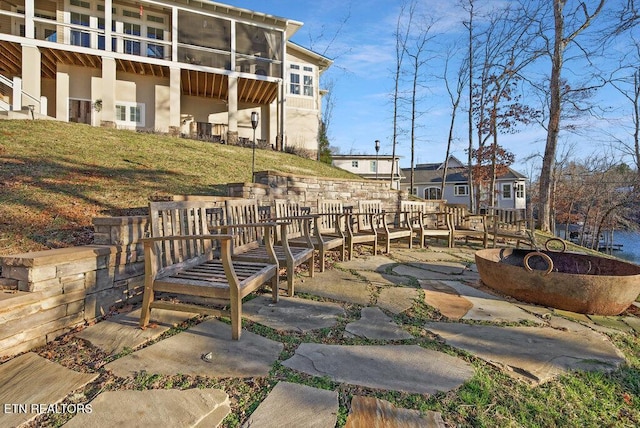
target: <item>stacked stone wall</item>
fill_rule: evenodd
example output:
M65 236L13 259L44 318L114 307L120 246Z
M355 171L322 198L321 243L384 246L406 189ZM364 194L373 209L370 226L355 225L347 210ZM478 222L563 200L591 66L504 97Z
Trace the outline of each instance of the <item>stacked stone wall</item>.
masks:
M95 218L94 225L96 230L95 245L66 248L19 254L0 258L0 265L2 269L0 304L0 357L8 357L44 344L80 325L94 321L108 314L114 306L140 298L144 284L144 260L142 247L138 241L146 233L147 217Z

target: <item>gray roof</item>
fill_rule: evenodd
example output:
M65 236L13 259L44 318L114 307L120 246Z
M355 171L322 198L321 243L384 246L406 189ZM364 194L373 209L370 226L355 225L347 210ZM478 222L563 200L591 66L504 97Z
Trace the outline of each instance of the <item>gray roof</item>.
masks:
M442 183L442 169L439 167L443 164L422 164L414 168L414 185L425 184ZM467 169L457 167L455 168L448 168L446 180L447 183L462 182L468 182ZM496 178L501 181L519 179L525 179L526 177L522 174L510 168L509 168L507 173ZM410 168L402 168L401 170L404 176L402 183L408 182L410 178L411 170Z

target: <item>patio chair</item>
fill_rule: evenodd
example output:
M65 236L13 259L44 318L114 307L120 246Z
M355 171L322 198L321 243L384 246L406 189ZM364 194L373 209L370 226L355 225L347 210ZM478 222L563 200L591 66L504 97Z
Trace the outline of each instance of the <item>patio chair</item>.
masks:
M385 242L385 253L389 253L391 241L406 238L408 243L408 247L412 249L412 240L414 232L408 223L406 212L398 211L387 211L382 209L382 204L380 200L358 200L358 207L359 213L373 214L373 217L362 217L363 222L372 221L373 228L376 230L377 237Z
M401 211L407 212L409 223L412 229L419 238L420 248L424 248L426 238L445 239L449 248L453 246L453 233L451 219L451 214L443 211L444 201L438 201L439 203L432 201L407 201L401 201Z
M484 214L471 214L465 204L445 204L445 211L451 214L451 219L453 226L453 235L452 246L455 246L455 237L464 237L466 243L471 239L478 239L482 241L484 249L488 247L488 239L487 216Z

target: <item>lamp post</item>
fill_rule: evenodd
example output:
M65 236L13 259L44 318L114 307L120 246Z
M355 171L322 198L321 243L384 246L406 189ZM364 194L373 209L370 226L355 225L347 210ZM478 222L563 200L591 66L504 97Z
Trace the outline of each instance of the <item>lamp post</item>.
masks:
M253 129L253 143L252 152L253 150L252 157L252 183L255 182L255 157L256 143L256 139L255 135L257 126L259 121L259 116L258 112L252 112L251 115L251 125Z
M380 142L379 140L375 140L376 161L376 171L375 169L376 176L376 180L378 180L378 155L380 148Z

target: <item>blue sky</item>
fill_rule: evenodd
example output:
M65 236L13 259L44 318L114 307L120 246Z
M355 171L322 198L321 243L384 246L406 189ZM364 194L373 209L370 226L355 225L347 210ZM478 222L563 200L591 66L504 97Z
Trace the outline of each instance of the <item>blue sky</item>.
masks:
M303 22L304 26L292 37L292 41L334 59L334 65L324 74L325 83L331 81L334 106L329 131L331 145L337 147L341 154L375 154L374 143L376 139L381 141L380 154L391 154L393 132L391 95L393 88L393 70L395 66L395 45L394 32L401 2L397 0L322 0L313 2L296 0L237 0L222 3ZM415 151L416 163L439 162L444 159L451 111L450 103L441 80L431 76L422 91L421 116L418 120L419 125ZM427 14L437 22L432 31L437 37L430 47L435 51L441 53L466 31L462 24L467 15L452 0L430 0L420 3L428 7ZM545 131L539 126L521 127L517 134L501 137L501 143L516 154L515 168L526 174L540 165L541 161L522 162L526 156L544 151ZM584 156L603 147L605 143L599 138L569 135L560 137L561 150L573 144L577 156ZM466 159L467 135L466 110L459 111L452 154L461 159ZM621 101L614 93L606 92L597 95L621 120L625 120L625 107L617 104ZM408 135L400 135L396 152L401 156L401 167L410 167L410 143ZM428 73L433 76L443 74L443 59L435 57L429 62ZM498 4L501 0L485 0L484 4Z

